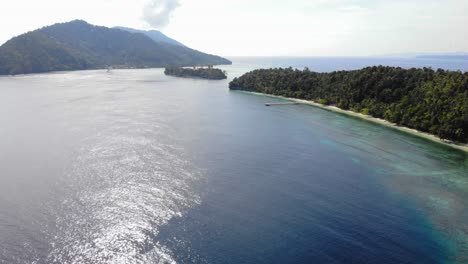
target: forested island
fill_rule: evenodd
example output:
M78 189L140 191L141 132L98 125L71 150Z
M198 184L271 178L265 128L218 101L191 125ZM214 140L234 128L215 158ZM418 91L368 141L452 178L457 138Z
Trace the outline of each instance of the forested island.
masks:
M98 69L110 67L117 68L137 68L164 67L169 65L181 66L232 64L229 60L221 57L200 52L189 48L165 36L160 32L156 35L157 31L140 31L128 29L112 28L92 25L82 20L76 20L70 22L56 24L26 33L11 39L0 47L0 75L10 75L56 71Z
M175 76L180 77L190 77L207 79L214 80L219 80L226 79L227 77L226 73L220 69L217 69L210 66L207 67L195 68L171 67L166 67L164 73L167 75Z
M398 67L375 66L353 71L336 71L328 73L311 72L308 68L301 70L290 68L262 69L253 71L233 80L229 85L230 89L241 90L315 101L325 105L333 105L339 108L356 112L387 120L387 121L435 135L441 138L466 143L468 142L468 73L463 73L459 71L435 70L430 68L416 69L405 69Z

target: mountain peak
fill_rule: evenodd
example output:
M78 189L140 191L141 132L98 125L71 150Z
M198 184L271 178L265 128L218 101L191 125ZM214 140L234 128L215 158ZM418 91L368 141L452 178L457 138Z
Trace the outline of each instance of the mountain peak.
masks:
M68 22L60 23L63 24L72 24L87 25L92 25L87 22L87 21L79 19L76 19Z
M154 40L152 41L165 43L173 45L186 47L186 46L179 42L167 36L161 32L157 30L142 30L125 27L116 27L114 28L118 29L132 33L140 33L145 35Z
M14 74L37 73L55 71L92 69L105 68L109 66L116 68L140 68L174 66L212 65L223 64L230 64L231 62L221 57L200 52L181 45L167 44L169 40L175 41L158 32L165 37L163 41L156 41L145 34L136 34L123 30L113 29L101 26L95 26L82 20L74 20L69 22L56 24L33 31L12 39L0 47L0 75Z

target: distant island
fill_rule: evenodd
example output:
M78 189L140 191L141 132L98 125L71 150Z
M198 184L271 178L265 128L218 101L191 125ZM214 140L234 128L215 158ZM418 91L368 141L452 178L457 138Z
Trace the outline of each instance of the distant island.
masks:
M111 67L116 68L143 68L173 66L213 65L231 64L231 61L221 57L200 52L189 48L155 31L143 31L95 26L81 20L76 20L66 23L60 23L23 34L8 41L0 47L0 75L9 75L58 71L96 69Z
M195 68L171 67L166 67L164 73L167 75L175 76L180 77L191 77L207 79L214 80L219 80L226 79L227 77L226 73L220 69L213 68L212 66L205 67Z
M451 54L447 55L421 55L416 57L416 58L423 59L429 59L442 60L468 60L468 55L454 55Z
M432 134L440 138L464 143L468 143L468 72L463 73L459 71L434 70L429 68L417 69L405 69L398 67L373 66L359 70L322 73L313 72L308 69L300 70L289 68L265 69L255 70L233 80L228 86L233 90L241 90L312 101L325 105L332 105L344 110L349 110L385 120L392 123Z

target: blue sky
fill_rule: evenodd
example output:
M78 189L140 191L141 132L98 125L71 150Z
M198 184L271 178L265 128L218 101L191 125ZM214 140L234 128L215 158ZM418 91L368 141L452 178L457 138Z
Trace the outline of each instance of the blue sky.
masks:
M88 0L72 1L44 0L40 1L16 0L3 4L0 13L0 42L4 42L13 36L46 25L80 18L94 24L109 26L126 26L144 29L157 28L172 37L196 49L226 56L246 55L277 56L359 56L418 52L445 52L468 51L468 37L466 33L468 22L468 0L395 0L391 1L375 0L224 0Z

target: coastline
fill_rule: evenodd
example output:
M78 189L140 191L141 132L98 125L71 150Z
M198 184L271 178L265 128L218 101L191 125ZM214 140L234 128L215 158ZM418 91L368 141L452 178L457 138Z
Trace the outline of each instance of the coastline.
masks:
M255 92L246 91L242 90L235 90L240 92L282 99L295 102L302 104L310 105L316 107L326 110L350 116L369 121L375 123L410 134L417 137L423 138L430 141L468 153L468 144L459 143L448 140L442 140L438 137L429 133L406 127L396 124L380 118L377 118L348 110L344 110L339 108L335 106L324 105L314 101L273 95Z

